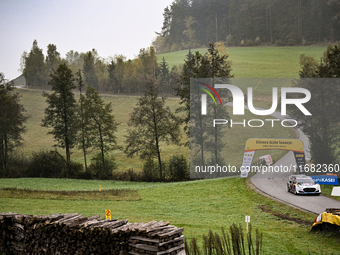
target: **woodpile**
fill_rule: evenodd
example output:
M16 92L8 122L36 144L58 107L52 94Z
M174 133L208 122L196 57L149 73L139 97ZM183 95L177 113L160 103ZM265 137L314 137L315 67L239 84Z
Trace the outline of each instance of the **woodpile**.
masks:
M158 221L152 221L148 223L130 223L126 220L110 219L99 220L99 215L89 217L85 217L76 213L70 214L56 214L41 216L24 215L13 213L0 213L0 252L5 251L15 254L125 254L151 254L160 255L184 253L184 243L183 228L178 228L169 224L169 222Z
M340 215L340 209L338 208L327 208L326 211L327 213L331 213L335 215Z

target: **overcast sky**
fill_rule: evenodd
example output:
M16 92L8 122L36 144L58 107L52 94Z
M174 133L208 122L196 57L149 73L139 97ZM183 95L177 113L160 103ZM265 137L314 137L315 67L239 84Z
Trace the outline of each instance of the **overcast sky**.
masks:
M62 57L70 50L81 52L86 52L94 48L98 51L99 56L105 58L118 54L122 54L131 59L138 55L140 49L149 47L156 35L155 31L160 32L163 21L163 12L165 7L171 4L174 0L47 0L0 0L0 31L1 35L0 44L0 72L4 73L6 79L13 79L20 75L20 57L24 51L29 52L32 46L33 40L36 39L45 56L48 44L55 44Z

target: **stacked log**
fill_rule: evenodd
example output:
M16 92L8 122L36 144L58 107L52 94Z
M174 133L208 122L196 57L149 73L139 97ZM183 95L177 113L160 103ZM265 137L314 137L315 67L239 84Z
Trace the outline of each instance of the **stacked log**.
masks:
M159 222L153 221L146 224L140 226L136 229L131 237L130 236L129 243L130 249L129 254L135 255L136 254L166 255L171 254L176 254L184 252L184 237L182 234L184 228L178 228L169 224L169 222Z
M8 251L14 254L130 254L176 254L184 250L183 238L183 228L178 228L169 224L169 222L158 221L152 221L148 223L138 223L130 224L127 220L109 219L100 220L100 215L85 217L76 213L70 214L55 214L42 216L22 215L14 213L0 213L0 231L1 236L0 247L0 251Z

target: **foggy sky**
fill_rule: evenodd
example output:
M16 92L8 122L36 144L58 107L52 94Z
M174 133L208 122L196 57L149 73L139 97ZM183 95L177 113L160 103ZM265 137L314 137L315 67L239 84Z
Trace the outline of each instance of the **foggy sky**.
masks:
M63 58L68 51L72 50L80 52L86 52L95 48L98 52L99 56L105 58L119 54L125 55L128 59L132 59L138 54L140 49L149 47L156 36L155 31L160 32L163 21L163 12L165 7L171 4L174 0L57 0L0 0L0 29L1 33L0 46L0 72L4 73L6 79L13 79L20 75L20 57L24 51L30 52L34 38L46 57L47 45L51 43L57 45L57 50Z

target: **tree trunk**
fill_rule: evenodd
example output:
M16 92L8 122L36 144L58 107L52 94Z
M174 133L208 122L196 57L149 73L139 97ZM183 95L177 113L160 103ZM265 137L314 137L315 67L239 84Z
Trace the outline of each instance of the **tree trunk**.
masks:
M101 125L99 125L99 133L100 137L101 149L102 160L104 173L106 172L105 162L104 153L104 145L102 135Z
M160 156L159 142L158 133L157 124L156 115L154 111L154 107L155 108L153 105L153 118L155 134L156 145L157 151L157 155L159 164L160 174L160 178L161 182L163 180L162 169L161 154Z

